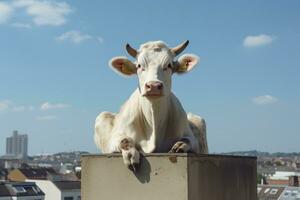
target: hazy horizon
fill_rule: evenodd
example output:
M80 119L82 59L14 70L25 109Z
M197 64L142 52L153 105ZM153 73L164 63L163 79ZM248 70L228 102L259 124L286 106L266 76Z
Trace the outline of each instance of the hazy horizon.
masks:
M184 53L192 53L200 56L200 64L190 73L180 76L174 75L172 91L177 95L186 111L195 113L203 117L207 123L207 133L210 152L242 151L255 149L260 151L277 152L299 152L300 130L298 123L300 112L300 40L299 11L300 1L227 1L216 4L209 1L201 1L143 2L135 0L129 1L92 1L85 2L78 0L9 0L0 2L0 115L0 155L5 154L5 138L11 136L13 129L29 135L29 155L76 150L98 152L93 141L93 129L96 116L103 111L117 112L137 86L137 78L123 78L109 68L108 63L113 56L128 56L124 47L127 42L137 49L140 44L152 40L162 40L171 46L175 46L187 39L191 41Z

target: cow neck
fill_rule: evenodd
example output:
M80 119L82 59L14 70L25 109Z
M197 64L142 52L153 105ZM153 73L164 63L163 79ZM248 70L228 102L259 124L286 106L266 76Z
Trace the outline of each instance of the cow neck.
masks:
M170 96L164 96L156 99L150 100L144 97L140 96L141 100L141 107L142 113L144 118L147 123L146 129L146 136L149 144L146 150L148 152L152 152L160 145L158 141L161 141L164 136L165 132L165 121L167 120L169 111L170 100Z

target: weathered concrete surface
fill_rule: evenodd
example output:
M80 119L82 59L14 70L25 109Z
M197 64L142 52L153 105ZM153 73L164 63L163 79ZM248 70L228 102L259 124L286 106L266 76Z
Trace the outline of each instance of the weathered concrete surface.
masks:
M201 156L197 157L193 156L188 158L189 200L251 200L257 200L256 169L256 158L246 157L218 156L216 155L214 156Z
M256 200L256 158L252 157L223 156L215 155L174 154L149 154L142 158L141 167L136 174L126 168L120 154L108 154L106 155L86 155L82 156L82 200L89 200L170 200Z

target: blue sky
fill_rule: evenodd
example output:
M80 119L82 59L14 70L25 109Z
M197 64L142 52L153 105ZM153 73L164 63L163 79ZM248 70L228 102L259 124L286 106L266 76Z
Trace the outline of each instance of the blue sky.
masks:
M102 111L110 111L117 112L122 104L137 86L137 78L125 78L118 75L109 68L107 63L113 56L126 55L124 44L128 42L135 47L149 40L163 40L172 47L189 38L190 44L184 53L193 53L199 55L201 59L200 65L190 73L180 76L174 76L173 91L180 99L185 109L202 116L207 120L208 141L211 152L220 152L240 150L285 151L299 151L300 131L299 125L300 107L300 28L299 24L300 16L299 8L300 2L296 0L286 1L228 1L224 2L202 1L164 1L159 3L155 1L101 1L91 0L87 1L73 0L14 0L0 2L0 155L5 153L5 139L15 129L29 135L29 153L33 154L75 150L97 151L93 142L93 129L95 117Z

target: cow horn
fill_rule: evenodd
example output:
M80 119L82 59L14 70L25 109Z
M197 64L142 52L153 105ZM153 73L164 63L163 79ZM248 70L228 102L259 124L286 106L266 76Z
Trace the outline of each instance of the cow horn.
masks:
M171 52L176 56L182 52L187 46L189 44L189 40L186 40L186 41L175 47L171 49Z
M136 58L137 54L137 51L133 48L127 43L126 45L126 49L129 55L130 55L135 58Z

